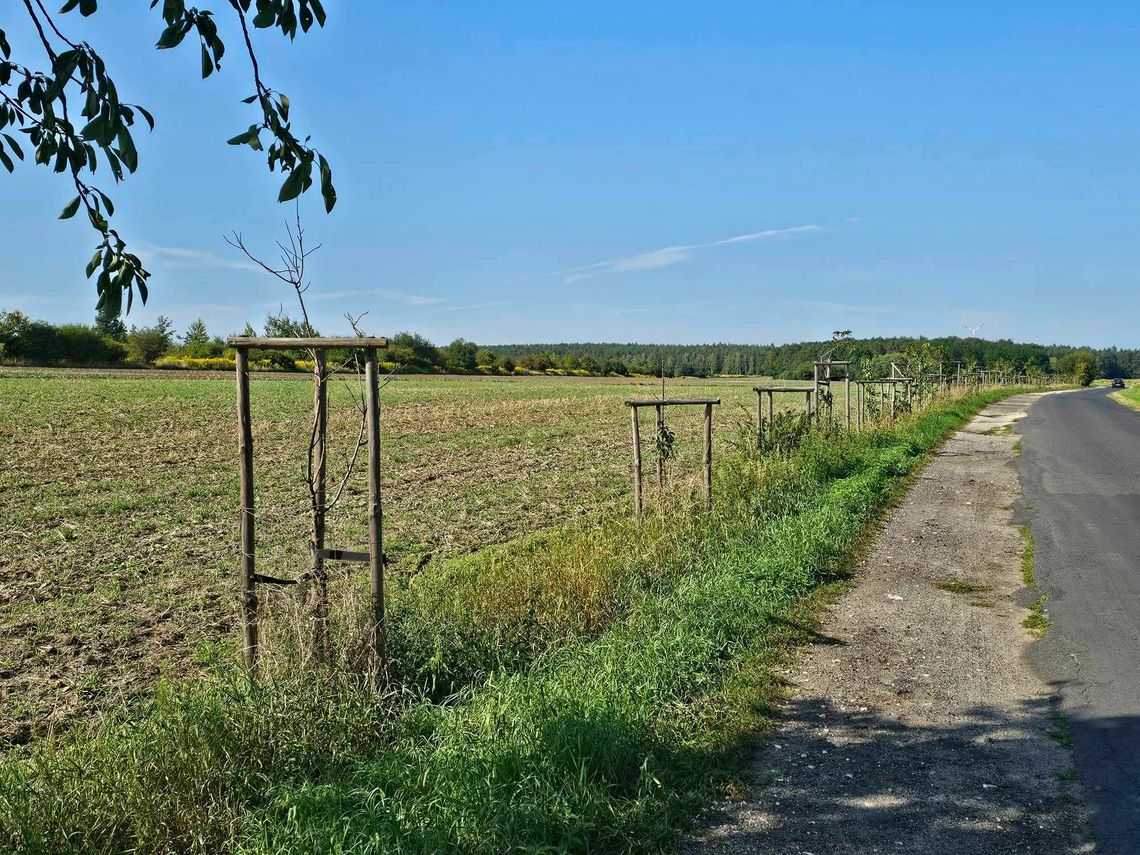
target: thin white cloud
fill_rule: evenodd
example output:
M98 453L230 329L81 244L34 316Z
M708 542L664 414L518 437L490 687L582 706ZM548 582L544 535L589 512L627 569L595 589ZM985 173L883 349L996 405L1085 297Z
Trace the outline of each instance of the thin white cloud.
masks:
M702 250L739 243L770 242L795 239L826 231L821 225L810 224L788 228L767 230L734 236L710 242L688 245L669 246L636 255L596 263L547 275L564 277L566 283L605 274L631 271L660 269L690 260Z
M440 311L458 311L473 310L508 305L512 301L506 300L496 300L471 304L441 306Z
M379 292L385 298L396 301L401 302L414 307L424 307L436 305L447 302L444 298L433 297L429 296L414 294L409 294L386 290Z
M162 261L183 266L205 267L253 271L260 270L252 262L228 259L207 251L183 247L163 246L144 244L139 247L140 253L145 256L149 255Z
M434 297L424 295L404 293L386 289L363 289L328 292L313 292L306 295L306 299L312 302L318 302L344 299L354 297L381 297L386 299L404 303L414 307L424 307L436 305L447 302L444 298Z
M896 312L896 308L889 305L853 304L825 301L797 301L796 305L806 309L838 313L880 314Z

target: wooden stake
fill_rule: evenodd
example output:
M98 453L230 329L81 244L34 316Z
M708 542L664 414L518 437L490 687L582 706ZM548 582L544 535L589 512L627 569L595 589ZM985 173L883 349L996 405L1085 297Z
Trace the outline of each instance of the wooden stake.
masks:
M706 403L704 410L704 470L707 508L711 510L712 506L712 433L713 407L712 403Z
M762 451L764 443L763 412L763 407L764 393L757 391L757 407L756 411L757 429L757 449Z
M253 456L253 447L249 389L248 351L245 347L235 350L235 360L239 433L239 476L240 480L239 511L240 543L240 598L244 643L244 658L251 675L256 677L258 660L258 634L257 617L258 601L255 591L255 554Z
M819 422L820 409L819 394L819 369L818 364L813 364L813 383L815 391L815 398L814 417L816 422Z
M849 433L852 427L851 418L851 393L850 370L849 367L845 373L844 383L845 393L846 425L846 429Z
M826 399L828 427L832 427L834 423L834 407L833 396L830 382L832 378L831 366L829 363L825 368L825 381L827 392L827 401Z
M635 517L640 520L642 512L642 471L641 448L639 425L638 410L637 406L630 406L633 448L633 476Z
M663 491L665 483L665 461L655 443L655 448L657 452L657 482L659 493L659 500L663 500ZM656 405L656 423L657 437L661 437L664 424L664 409L663 405Z
M312 640L313 656L326 659L329 652L328 635L328 579L324 556L326 525L327 421L328 408L326 354L323 348L314 349L314 410L313 455L315 459L312 532L314 545L313 556L313 572L314 586L312 606L313 632Z
M370 347L365 349L367 438L368 452L370 580L372 629L371 639L377 678L385 677L387 672L385 628L384 623L383 547L380 444L380 405L377 354L376 348Z

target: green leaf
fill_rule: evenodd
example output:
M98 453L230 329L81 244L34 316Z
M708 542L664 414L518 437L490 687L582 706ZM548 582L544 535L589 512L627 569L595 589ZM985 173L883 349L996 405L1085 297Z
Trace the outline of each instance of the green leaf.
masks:
M25 158L22 150L15 139L9 134L5 133L3 135L12 150L21 161Z
M110 198L100 190L96 189L94 191L100 198L107 212L108 216L114 216L114 207Z
M330 213L337 201L337 194L332 182L331 168L323 155L319 155L320 174L321 184L321 193L325 205L326 213Z
M307 161L293 169L288 175L281 187L278 199L279 202L286 202L295 199L304 191L311 169L311 161Z
M259 128L255 125L251 125L249 129L227 140L228 145L239 145L252 144L258 137Z
M136 171L138 163L137 151L132 138L124 126L119 132L117 152L122 162L130 172Z
M86 268L86 275L88 279L99 266L102 260L103 251L101 247L95 253Z
M159 40L156 44L156 49L167 49L175 47L181 43L185 36L187 31L180 21L165 28Z
M61 219L68 219L74 216L77 212L81 203L81 197L77 195L65 206L58 218Z
M10 157L5 152L1 146L0 148L0 162L10 173L14 171L14 164Z
M90 119L98 115L100 110L100 103L97 90L93 87L87 90L84 109L81 114L86 118Z
M79 62L81 55L81 51L77 49L72 49L61 53L56 57L53 67L57 83L61 88L71 76Z
M93 14L97 11L97 0L79 0L79 9L82 16L87 17Z
M203 43L201 47L201 70L203 79L208 78L214 69L213 63L205 44Z
M85 125L80 132L80 136L84 139L90 141L99 141L106 129L106 122L102 115L98 115Z
M153 131L155 125L153 116L148 110L138 105L134 105L135 109L141 114L147 123L150 130Z
M182 17L185 11L185 3L181 0L164 0L162 15L165 20L170 23Z
M79 4L79 0L67 0L63 6L60 10L60 13L63 14L67 13L75 9Z
M108 230L109 226L105 218L98 212L92 208L88 208L89 219L93 228L105 234Z

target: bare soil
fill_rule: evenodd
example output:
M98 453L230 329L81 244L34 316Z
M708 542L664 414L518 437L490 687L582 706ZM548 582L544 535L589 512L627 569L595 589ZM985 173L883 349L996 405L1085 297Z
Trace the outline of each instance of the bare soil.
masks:
M719 803L684 851L715 853L926 853L1082 853L1094 851L1055 690L1033 671L1025 655L1033 639L1022 624L1035 593L1024 589L1020 574L1022 542L1014 517L1020 491L1015 467L1016 437L1004 428L1022 417L1038 395L1020 395L986 409L941 449L906 496L884 519L881 532L858 567L855 587L828 609L816 641L785 674L788 686L782 724L753 760L751 793Z
M0 751L149 695L158 678L183 679L237 655L237 485L233 374L222 372L0 368ZM651 378L399 376L381 389L385 548L390 573L413 573L433 563L618 508L629 508L630 427L624 399L658 395L660 384ZM292 579L309 566L309 524L303 462L310 429L311 378L301 373L256 372L252 381L259 573ZM754 416L756 379L667 380L669 390L724 400L715 417L717 455ZM330 385L330 481L336 485L358 437L355 378L340 376ZM364 467L358 467L329 521L329 546L356 550L367 544L367 489ZM702 421L692 413L669 418L678 438L671 485L699 471ZM342 565L334 581L334 596L362 583L360 565ZM292 589L262 589L264 615L290 606Z

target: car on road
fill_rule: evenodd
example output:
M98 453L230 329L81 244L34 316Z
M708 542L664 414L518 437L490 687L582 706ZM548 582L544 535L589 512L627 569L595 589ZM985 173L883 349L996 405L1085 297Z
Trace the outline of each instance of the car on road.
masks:
M1113 378L1111 385L1114 388L1125 388L1126 385L1124 379L1120 378Z

